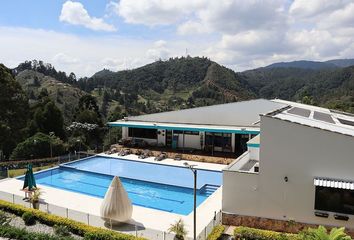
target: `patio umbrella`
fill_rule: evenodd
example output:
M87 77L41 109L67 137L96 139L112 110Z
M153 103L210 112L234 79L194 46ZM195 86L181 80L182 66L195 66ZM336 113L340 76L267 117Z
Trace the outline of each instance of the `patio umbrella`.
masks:
M132 204L119 178L115 176L112 181L110 186L105 195L105 197L101 205L100 212L103 219L115 222L124 222L129 220L132 216L132 211L133 209Z
M37 188L33 172L32 168L32 164L28 164L27 169L25 176L24 182L23 189L27 188L29 191L33 190Z

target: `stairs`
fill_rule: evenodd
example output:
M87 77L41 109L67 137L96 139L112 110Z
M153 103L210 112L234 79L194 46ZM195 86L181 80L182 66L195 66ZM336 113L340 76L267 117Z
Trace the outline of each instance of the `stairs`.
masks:
M209 184L205 184L202 188L201 191L202 189L202 193L207 195L208 197L214 193L220 186L216 185Z

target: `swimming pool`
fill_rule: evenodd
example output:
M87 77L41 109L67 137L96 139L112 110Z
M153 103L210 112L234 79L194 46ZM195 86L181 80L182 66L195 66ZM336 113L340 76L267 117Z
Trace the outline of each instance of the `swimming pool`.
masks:
M193 175L189 168L170 166L160 164L148 163L130 160L126 160L115 158L96 156L65 164L56 168L34 174L38 184L39 184L93 196L103 198L111 182L113 176L119 176L128 195L134 205L155 209L178 214L187 215L193 211ZM204 201L222 184L222 173L218 171L198 170L198 176L197 205L199 205Z

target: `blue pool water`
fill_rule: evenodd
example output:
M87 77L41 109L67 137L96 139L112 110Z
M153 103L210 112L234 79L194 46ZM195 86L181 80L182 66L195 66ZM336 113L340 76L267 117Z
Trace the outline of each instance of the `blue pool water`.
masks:
M97 197L103 198L111 182L114 175L119 176L126 191L133 204L136 205L160 210L184 215L188 215L193 209L193 175L189 168L178 167L112 158L98 157L93 157L62 165L62 166L35 174L36 182L40 184ZM222 177L222 173L217 171L198 170L198 180L197 203L199 205L214 191L221 185Z

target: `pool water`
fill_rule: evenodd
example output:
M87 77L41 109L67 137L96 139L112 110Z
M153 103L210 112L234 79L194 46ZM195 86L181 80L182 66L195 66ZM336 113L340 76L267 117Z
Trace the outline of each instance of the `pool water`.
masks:
M191 213L193 209L193 175L190 169L178 167L113 158L97 157L93 157L62 165L62 166L45 171L40 172L35 174L36 182L43 185L84 194L96 197L104 198L106 192L114 176L119 176L128 195L134 205L150 208L183 215L187 215ZM221 172L215 171L198 170L197 206L205 200L221 185L222 177Z

